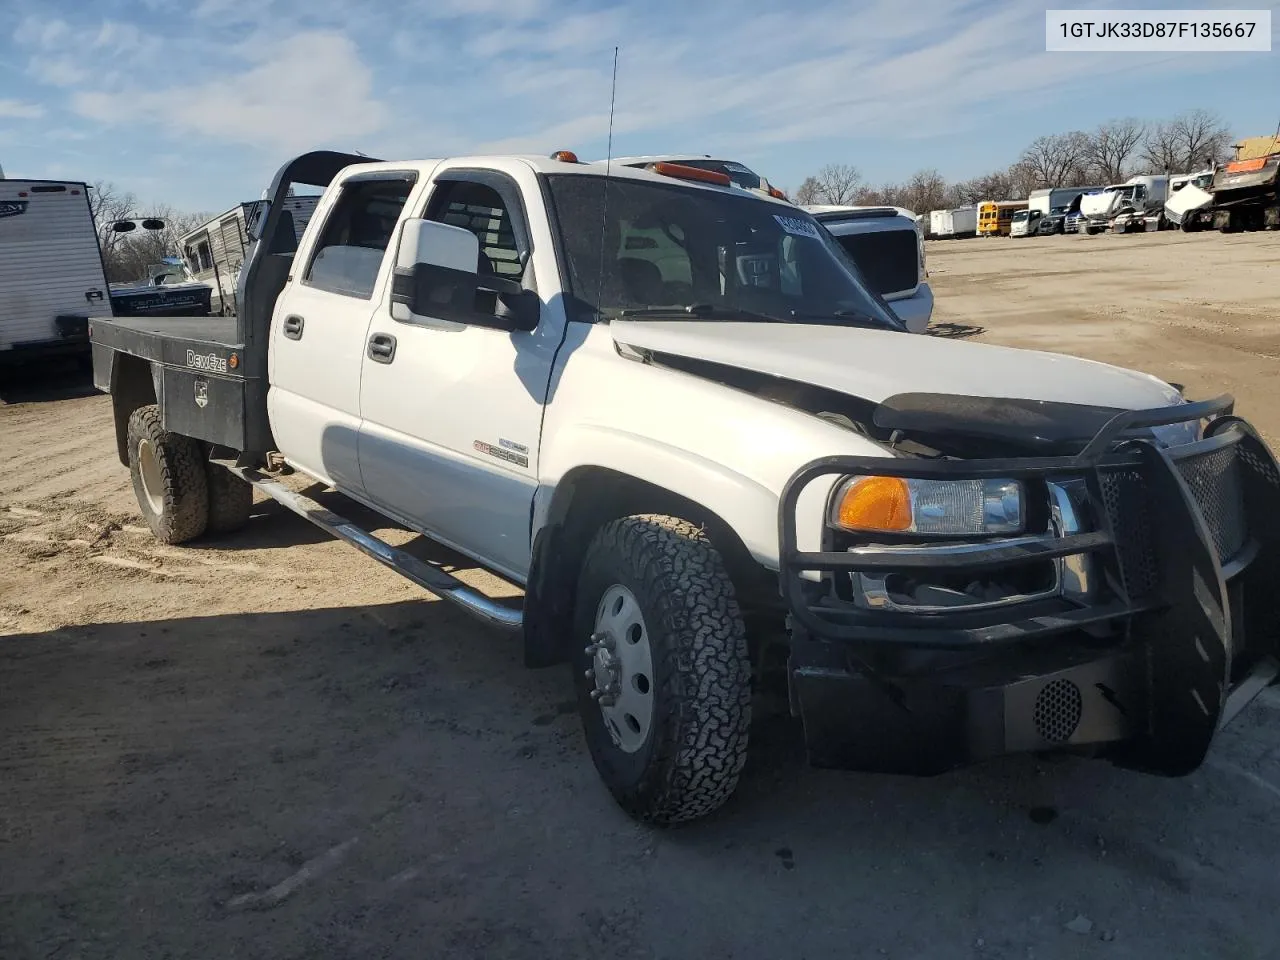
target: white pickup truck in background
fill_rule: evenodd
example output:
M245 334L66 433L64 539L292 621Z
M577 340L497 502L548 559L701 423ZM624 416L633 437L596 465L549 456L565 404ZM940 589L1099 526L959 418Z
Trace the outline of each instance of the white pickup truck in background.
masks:
M1143 771L1181 776L1201 764L1219 728L1277 675L1280 466L1228 397L1191 403L1155 377L1066 356L912 335L818 220L799 208L669 164L664 174L535 157L477 157L390 163L319 151L296 158L277 173L240 278L236 318L94 320L95 384L112 394L119 452L151 530L169 544L229 533L248 522L254 487L393 569L496 626L518 629L528 665L571 664L589 753L613 796L636 819L663 824L708 815L732 794L745 761L755 695L779 681L815 765L926 775L1006 753L1051 750L1088 752ZM522 608L491 599L330 511L282 478L284 466L462 554L525 589ZM283 200L293 183L327 188L299 242Z
M934 300L926 266L923 231L916 214L902 208L887 206L811 205L803 208L828 230L859 267L868 286L883 298L912 333L924 333L931 319Z

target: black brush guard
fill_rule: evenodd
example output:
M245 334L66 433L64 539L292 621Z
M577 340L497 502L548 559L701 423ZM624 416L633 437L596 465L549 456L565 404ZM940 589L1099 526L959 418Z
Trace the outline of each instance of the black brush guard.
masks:
M1074 456L975 460L833 457L813 461L795 472L780 500L780 579L791 628L790 688L793 711L803 718L809 759L814 765L927 775L1000 754L1063 748L1101 753L1123 766L1164 775L1185 775L1200 766L1217 731L1276 676L1280 634L1280 465L1251 425L1232 414L1234 399L1222 398L1116 415ZM968 544L963 551L938 551L941 540L915 542L918 552L858 545L856 552L832 550L829 528L821 552L798 551L796 510L801 493L819 477L869 474L924 479L1010 478L1082 484L1093 529L1065 536L1052 530L1036 543L1010 543L995 539ZM893 573L983 574L1075 555L1091 555L1100 576L1101 593L1088 605L1058 595L992 609L919 612L868 609L839 594L836 578ZM1207 420L1199 441L1167 448L1133 434L1148 427Z

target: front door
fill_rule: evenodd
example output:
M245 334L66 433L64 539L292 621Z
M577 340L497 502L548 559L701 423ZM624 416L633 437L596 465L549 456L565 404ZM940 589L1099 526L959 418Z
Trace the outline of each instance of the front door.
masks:
M389 269L387 251L398 220L414 183L403 175L368 175L345 182L334 201L318 214L326 218L319 236L309 248L299 251L294 281L286 286L274 309L270 341L270 388L268 400L272 430L279 450L299 469L357 497L363 492L357 453L360 418L360 378L378 278Z
M361 380L361 468L369 499L394 517L522 582L530 565L531 506L536 489L540 428L555 354L563 329L561 313L545 306L558 282L548 235L540 264L542 320L533 332L513 332L492 326L396 321L385 304L372 318ZM517 176L528 176L524 197L541 204L535 179L514 165L511 172L448 170L438 175L420 217L469 228L480 240L479 268L532 286L533 245ZM493 295L481 294L480 308L493 312Z

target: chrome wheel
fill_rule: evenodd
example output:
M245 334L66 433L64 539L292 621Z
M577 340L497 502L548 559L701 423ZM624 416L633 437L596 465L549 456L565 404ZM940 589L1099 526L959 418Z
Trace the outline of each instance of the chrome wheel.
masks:
M604 592L597 609L591 643L586 652L592 659L586 674L588 682L595 684L590 694L598 704L611 737L618 748L627 753L635 753L645 744L652 722L654 702L652 658L646 623L634 594L624 586L615 583Z
M156 449L150 440L143 438L139 443L137 449L138 466L144 494L152 511L159 516L163 511L163 479Z

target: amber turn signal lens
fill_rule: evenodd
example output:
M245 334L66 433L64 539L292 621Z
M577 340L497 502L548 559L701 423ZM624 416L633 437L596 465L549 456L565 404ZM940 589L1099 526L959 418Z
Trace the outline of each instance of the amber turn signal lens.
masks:
M835 512L835 521L839 526L852 530L887 531L906 531L912 526L912 510L907 480L896 477L877 476L858 478L845 486Z
M230 369L237 369L239 365L239 359L237 354L233 353L228 357L228 365Z

